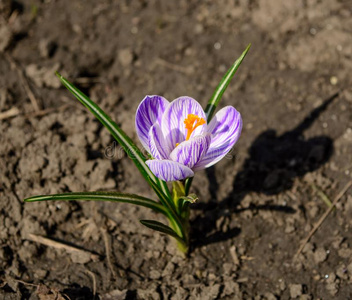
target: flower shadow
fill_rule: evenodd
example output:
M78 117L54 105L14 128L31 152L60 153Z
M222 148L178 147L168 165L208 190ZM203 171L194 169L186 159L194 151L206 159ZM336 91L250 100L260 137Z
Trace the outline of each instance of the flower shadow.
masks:
M318 136L308 139L304 138L304 133L328 107L331 102L339 95L336 93L311 112L297 127L281 135L277 135L276 131L272 129L263 132L256 138L249 149L248 157L233 182L231 193L219 203L217 199L217 192L219 185L215 173L215 168L208 168L206 172L209 182L209 191L212 200L208 203L198 203L193 205L193 209L203 211L191 223L193 244L194 248L230 239L241 233L239 228L226 229L223 225L225 220L233 214L237 214L247 210L267 210L290 214L296 212L292 207L276 205L251 205L245 208L238 208L241 202L248 193L255 193L269 195L276 195L292 188L295 178L301 177L307 173L316 170L329 160L333 152L333 140L327 136Z

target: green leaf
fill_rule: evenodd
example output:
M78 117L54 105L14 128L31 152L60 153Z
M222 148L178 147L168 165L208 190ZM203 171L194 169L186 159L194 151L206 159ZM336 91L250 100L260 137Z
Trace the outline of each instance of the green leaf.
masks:
M132 204L146 207L158 212L168 216L168 213L164 206L155 201L138 195L132 194L125 194L113 192L79 192L77 193L68 193L48 195L43 195L35 196L24 199L25 202L48 201L62 200L69 201L75 200L102 201L107 201L128 203Z
M180 197L185 196L185 189L183 183L180 181L173 181L172 184L172 191L173 203L174 203L177 210L179 211L179 201L178 201Z
M184 234L183 229L182 222L179 215L177 214L176 207L174 203L170 197L168 197L162 193L157 190L154 189L161 202L167 209L169 213L168 217L171 223L174 228L179 234L183 236ZM150 184L155 185L153 182Z
M187 196L183 196L179 198L179 202L181 200L185 202L194 203L199 199L197 195L195 194L190 194Z
M193 181L193 177L189 177L191 178L187 178L185 181L185 195L188 195L190 191L190 188Z
M133 161L141 173L150 185L151 180L157 184L156 187L163 193L170 197L170 192L165 182L155 177L155 175L151 172L149 168L145 163L146 159L142 152L116 123L96 104L77 88L65 78L56 71L56 74L65 87L86 107L91 111L94 115L109 131L112 135L123 148L127 154Z
M208 103L205 112L207 116L207 118L208 124L211 119L215 111L218 104L221 99L223 94L231 81L236 72L249 50L251 46L251 44L250 43L242 54L228 70L220 82Z
M187 196L183 196L178 199L178 205L179 213L182 215L186 210L189 205L196 202L198 200L198 196L195 194L190 194Z
M221 99L223 94L234 76L249 50L251 46L251 44L250 43L242 54L228 70L221 80L214 92L206 107L205 112L207 116L207 122L209 123L210 122L217 107ZM188 195L193 179L193 177L186 179L185 184L185 191L186 195Z
M162 192L166 197L167 199L171 199L171 194L166 182L156 177L157 183L159 187L160 187Z
M173 237L178 241L182 243L186 243L183 240L173 229L166 225L160 222L153 220L140 220L141 224L142 224L147 227L152 229L163 233Z

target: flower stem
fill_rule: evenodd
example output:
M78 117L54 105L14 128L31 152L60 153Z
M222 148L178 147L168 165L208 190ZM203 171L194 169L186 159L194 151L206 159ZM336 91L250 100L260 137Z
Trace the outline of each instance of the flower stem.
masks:
M190 226L189 221L190 209L188 201L184 200L185 196L185 187L181 181L174 181L172 187L173 201L176 207L177 213L181 221L182 231L182 242L177 240L177 245L180 251L185 255L188 253L189 247L189 232Z
M177 241L177 246L181 253L185 256L187 256L189 249L189 245L185 243L180 243L182 242Z

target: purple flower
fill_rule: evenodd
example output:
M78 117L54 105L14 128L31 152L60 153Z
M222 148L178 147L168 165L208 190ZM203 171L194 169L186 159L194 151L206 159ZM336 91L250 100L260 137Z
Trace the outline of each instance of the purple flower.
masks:
M237 141L240 135L242 127L242 121L240 113L233 106L227 106L218 111L212 120L207 125L205 112L197 101L187 96L177 98L170 103L164 98L160 96L146 96L140 104L136 113L136 126L137 134L144 148L151 154L154 159L145 161L155 176L165 181L169 181L182 180L188 177L194 176L194 172L211 166L223 158L231 149Z

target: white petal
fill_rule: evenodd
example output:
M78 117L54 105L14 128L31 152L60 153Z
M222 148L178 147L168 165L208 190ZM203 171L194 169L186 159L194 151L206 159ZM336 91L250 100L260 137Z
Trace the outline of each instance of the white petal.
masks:
M184 120L186 119L189 114L194 114L206 120L206 116L202 107L197 101L190 97L184 96L185 97L180 97L171 102L165 111L162 117L161 124L161 128L168 144L170 148L174 148L177 143L181 143L185 140L187 132L185 128ZM196 128L190 137L196 136L202 134L206 132L207 125L205 124Z
M155 176L165 181L173 181L186 179L186 178L194 176L194 172L189 168L177 162L176 162L169 160L147 160L146 163Z
M162 116L167 107L169 103L166 99L160 96L152 95L154 96L146 96L139 105L136 112L136 117L135 121L136 129L137 134L144 148L148 151L150 151L149 146L149 136L148 138L149 131L153 124L157 122L160 124Z
M231 149L237 141L240 136L242 128L242 119L240 114L233 106L228 106L221 109L214 117L211 121L208 126L208 132L212 134L212 139L209 148L207 152L199 162L194 166L193 170L198 170L203 169L209 167L213 165L222 159Z
M210 144L211 138L210 134L206 134L204 135L200 135L183 142L179 145L171 152L170 157L173 161L176 161L191 168L205 155L208 149Z
M169 149L162 132L160 127L158 123L155 123L151 128L149 132L149 146L150 152L155 159L160 159L158 160L164 159L168 159L170 153L172 149Z

